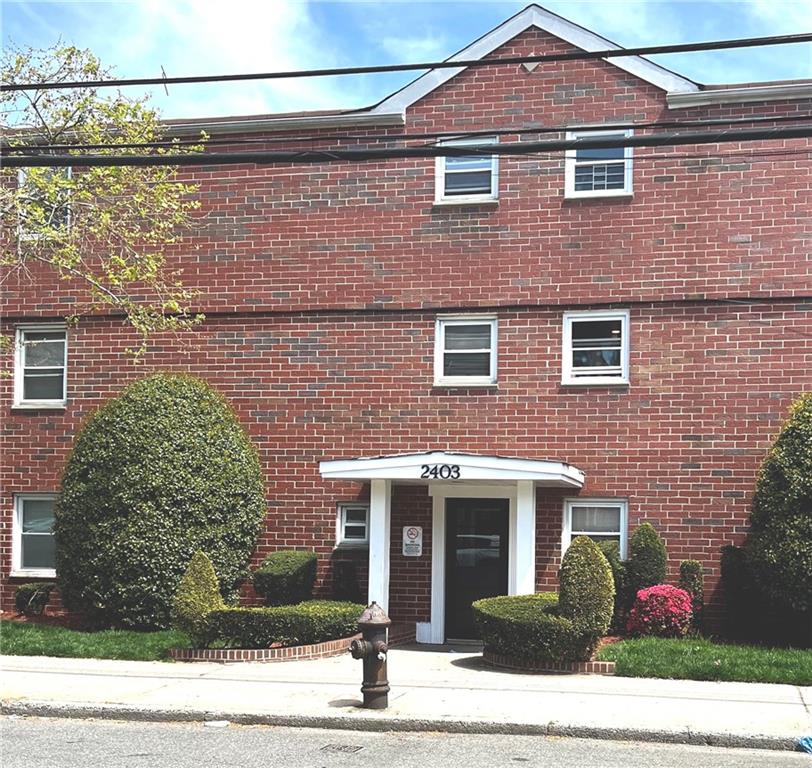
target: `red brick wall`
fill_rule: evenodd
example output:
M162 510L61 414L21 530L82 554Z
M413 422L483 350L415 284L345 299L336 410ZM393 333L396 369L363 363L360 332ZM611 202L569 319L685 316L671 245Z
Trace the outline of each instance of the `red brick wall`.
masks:
M10 381L3 378L3 497L2 574L9 572L11 504L14 491L56 491L61 468L80 420L130 380L156 370L186 370L210 379L230 400L259 448L268 484L269 515L256 558L274 547L315 547L322 556L324 577L335 541L336 503L363 498L366 489L354 483L323 482L318 474L318 460L435 449L458 450L568 461L587 473L583 496L628 498L631 526L646 518L657 525L670 549L672 577L681 558L697 557L709 568L709 592L713 592L721 543L742 540L757 468L793 397L811 384L810 302L792 301L745 305L694 303L631 306L631 384L627 387L569 387L561 385L561 313L557 310L514 310L499 313L499 389L434 388L432 374L434 313L351 313L305 317L238 317L209 319L190 346L168 339L138 367L126 357L127 335L107 320L86 318L70 335L69 403L65 411L10 411ZM539 490L538 555L539 588L554 587L560 546L561 495ZM393 612L416 618L425 612L429 574L418 565L393 555L392 574ZM430 507L424 490L406 489L397 492L393 505L393 552L399 551L398 527L410 523L425 525L427 552L431 551Z
M710 157L721 152L810 148L809 140L635 151L634 198L565 201L562 157L502 158L500 165L500 200L497 206L434 206L434 161L422 160L322 166L201 168L187 171L200 186L200 228L169 255L183 268L187 283L201 288L206 325L187 340L159 339L141 367L133 365L123 350L136 342L117 319L87 318L70 335L69 405L64 411L10 412L10 380L0 379L3 392L0 574L9 574L11 498L15 492L57 490L60 470L80 420L127 382L154 370L185 370L206 377L228 396L260 449L268 485L269 515L256 557L278 546L314 546L322 556L321 578L327 591L330 558L363 559L360 553L334 552L336 502L355 499L366 490L354 484L324 483L317 474L318 460L440 448L569 461L586 471L584 495L628 498L631 526L646 518L657 525L670 549L672 577L681 558L697 557L708 567L710 600L717 605L718 546L743 538L757 468L793 397L812 386L810 229L812 189L809 154L737 159ZM428 131L811 112L812 102L770 103L668 111L663 93L604 62L577 62L525 71L520 66L466 71L408 111L407 131ZM560 384L561 311L609 304L631 309L631 384L627 387L564 387ZM499 386L498 390L433 388L433 342L435 309L499 307ZM43 275L30 281L19 273L4 284L3 313L9 322L60 316L82 298L76 287ZM416 563L392 555L393 611L397 618L426 620L429 554ZM538 492L538 588L555 587L560 544L561 496ZM431 552L430 509L424 490L398 490L393 506L394 553L402 520L424 520L426 553ZM567 49L565 45L533 30L495 52L506 55ZM2 605L8 606L13 587L6 585Z

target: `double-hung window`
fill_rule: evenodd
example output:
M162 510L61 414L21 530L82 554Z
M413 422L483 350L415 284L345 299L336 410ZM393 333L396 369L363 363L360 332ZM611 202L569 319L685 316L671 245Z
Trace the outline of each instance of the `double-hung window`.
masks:
M435 355L435 385L494 385L497 380L497 319L492 316L437 317L436 326Z
M367 545L369 540L369 504L343 503L338 506L337 535L337 544L341 546L360 546Z
M65 326L47 325L19 326L16 337L15 388L14 405L36 407L63 407L67 400L67 332Z
M582 498L565 500L564 516L562 530L562 555L577 536L587 536L598 543L605 541L615 541L618 545L621 558L626 559L628 516L628 504L625 500L597 499Z
M612 311L583 311L564 313L563 344L562 357L563 361L562 384L627 384L629 380L629 310Z
M12 552L12 575L42 577L55 577L55 538L53 534L55 494L32 494L16 494L14 501L14 510Z
M632 195L632 148L619 146L606 148L578 148L567 150L565 160L565 196L569 198ZM573 131L567 133L567 139L620 139L631 136L633 131Z
M436 158L436 202L471 202L494 201L498 199L498 157L479 152L475 154L440 157ZM497 137L482 137L482 138L444 141L441 146L463 146L497 144Z

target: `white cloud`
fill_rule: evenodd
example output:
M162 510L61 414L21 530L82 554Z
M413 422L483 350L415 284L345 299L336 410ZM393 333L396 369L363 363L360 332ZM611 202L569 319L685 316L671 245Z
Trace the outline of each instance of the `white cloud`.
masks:
M379 41L380 48L397 62L404 63L415 63L425 61L435 61L447 58L453 51L453 46L449 45L445 36L430 33L424 36L385 36Z

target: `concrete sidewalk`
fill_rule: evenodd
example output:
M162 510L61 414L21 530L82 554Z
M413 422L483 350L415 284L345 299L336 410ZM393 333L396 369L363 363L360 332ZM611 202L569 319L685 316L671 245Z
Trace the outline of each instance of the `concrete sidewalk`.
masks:
M390 707L380 712L360 709L361 664L348 656L285 663L193 664L17 657L2 657L1 697L4 713L153 720L228 720L235 722L371 730L418 730L561 735L793 750L801 736L812 734L812 688L781 685L672 681L577 675L524 675L485 668L478 653L420 646L392 649L389 659Z

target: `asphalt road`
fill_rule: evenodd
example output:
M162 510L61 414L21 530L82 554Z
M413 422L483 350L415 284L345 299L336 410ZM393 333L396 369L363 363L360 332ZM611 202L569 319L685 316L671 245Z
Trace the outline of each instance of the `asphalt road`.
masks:
M812 756L799 753L526 736L503 736L430 733L379 733L256 726L151 723L3 717L0 722L3 768L206 768L329 768L347 766L362 768L401 768L417 766L492 768L507 766L544 766L548 768L635 768L731 768L812 766Z

